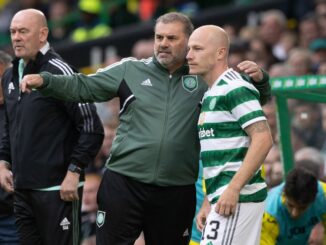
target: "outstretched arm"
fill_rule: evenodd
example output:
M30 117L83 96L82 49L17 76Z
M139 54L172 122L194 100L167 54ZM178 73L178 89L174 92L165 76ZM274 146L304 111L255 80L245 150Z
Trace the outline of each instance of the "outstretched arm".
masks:
M28 92L26 93L30 93L32 89L38 88L42 87L44 82L42 77L38 74L30 74L32 75L28 75L24 76L24 77L21 82L21 90L23 93Z
M118 96L121 85L125 81L124 78L126 67L126 61L125 63L113 65L103 69L99 69L96 73L87 75L81 73L68 75L52 75L47 72L42 72L39 74L26 75L22 80L21 85L22 92L26 92L36 88L45 96L50 96L64 101L83 102L99 102L106 101Z

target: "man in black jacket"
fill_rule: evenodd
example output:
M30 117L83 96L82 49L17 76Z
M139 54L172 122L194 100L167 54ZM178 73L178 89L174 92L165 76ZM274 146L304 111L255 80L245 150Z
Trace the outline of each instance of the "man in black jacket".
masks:
M91 162L97 153L102 143L103 137L103 128L94 105L86 103L69 103L54 99L43 97L38 91L34 91L30 94L21 94L19 84L23 75L45 71L55 74L73 74L73 69L64 62L50 47L47 41L48 33L47 22L42 12L34 9L26 9L19 12L13 17L10 28L12 43L16 58L13 62L13 66L4 73L2 86L5 100L5 131L0 140L0 182L3 188L10 192L14 192L14 211L20 240L22 245L79 244L80 209L82 189L84 178L83 168Z
M13 212L13 197L11 193L5 192L3 188L0 187L0 244L4 243L8 243L14 245L20 244L19 243L17 232L17 229L15 225L15 220ZM3 95L1 87L1 78L5 70L11 66L11 60L12 60L11 56L4 52L0 50L0 138L4 131L4 120L5 116L4 111L4 107L3 103L4 103Z

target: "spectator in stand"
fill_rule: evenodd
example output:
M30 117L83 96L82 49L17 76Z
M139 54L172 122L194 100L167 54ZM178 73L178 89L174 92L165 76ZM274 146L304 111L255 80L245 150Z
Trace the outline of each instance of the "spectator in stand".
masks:
M320 65L321 63L326 62L326 38L320 38L318 39L314 39L316 40L312 41L309 47L312 53L312 68L315 73L317 73ZM326 74L326 73L322 73L325 74Z
M256 26L246 26L248 25L241 27L239 33L239 38L245 41L249 42L253 39L258 37L258 27Z
M269 177L268 188L271 189L276 186L282 183L284 175L283 164L279 161L275 161L271 166Z
M274 168L274 165L280 163L281 159L280 158L280 153L279 146L275 144L274 144L267 155L263 163L264 169L264 175L266 183L268 187L268 189L271 189L274 185L275 187L275 170L277 170L277 167Z
M230 39L231 44L234 40L238 39L237 31L235 26L230 24L225 24L222 28L225 30L228 35ZM243 41L245 41L244 39Z
M320 31L320 37L322 38L326 38L326 1L324 0L315 0L316 5L315 6L315 10L317 17L317 19Z
M255 62L263 68L267 70L268 70L271 65L279 61L278 60L273 54L271 46L267 44L259 38L255 38L250 41L249 48L247 52L247 59L255 61Z
M306 142L305 141L298 130L292 126L291 129L291 139L292 147L292 151L295 152L301 149L302 148L307 146ZM278 143L280 143L279 141Z
M290 51L289 56L287 60L287 64L288 64L290 68L292 73L291 75L298 76L312 74L312 57L310 51L306 49L302 48L295 48Z
M272 78L276 77L289 76L292 74L291 70L288 64L286 63L276 63L272 65L271 66L269 70L270 77Z
M108 16L108 24L114 29L119 28L119 27L128 25L138 23L139 21L138 15L133 8L132 8L128 6L132 5L131 1L112 1L112 2L109 7L106 11ZM105 5L101 5L104 6L105 8Z
M285 58L284 51L282 47L280 44L281 38L283 34L286 29L286 17L284 13L279 10L274 9L263 12L261 16L261 23L259 29L259 35L262 40L268 45L271 46L273 55L278 59L280 60L284 60Z
M301 101L298 101L293 110L293 114L294 113L292 122L293 130L298 133L299 137L303 139L306 145L309 146L314 147L320 150L323 146L326 139L326 133L322 130L321 110L319 104Z
M321 63L320 64L318 67L317 74L320 75L325 75L326 73L326 61L325 61Z
M308 170L312 173L313 173L316 178L319 179L320 173L320 166L315 162L311 160L307 160L308 158L305 160L298 160L300 161L295 160L295 165L296 169L298 167L304 168Z
M74 42L82 42L110 35L112 29L105 23L104 23L100 17L100 13L102 5L100 0L79 0L78 5L81 16L79 23L77 23L77 28L71 32L71 40Z
M150 0L152 1L144 0L139 0L138 10L138 14L141 21L147 21L151 20L154 14L159 3L159 1L157 0Z
M282 50L284 51L283 56L284 54L284 60L286 60L288 58L290 50L296 47L298 43L298 35L296 32L288 30L287 30L282 34L280 42L281 51Z
M264 165L272 165L274 162L282 160L280 158L280 153L279 146L275 144L274 144L267 155L264 162Z
M300 20L298 29L299 31L299 43L300 47L305 49L309 48L309 47L313 40L314 40L320 37L320 34L319 27L316 15L312 13L310 13L304 17Z
M237 67L239 63L246 59L246 50L248 49L248 45L247 42L240 39L233 39L235 40L231 41L228 59L228 63L230 67L238 71L238 67Z
M65 41L69 38L71 32L74 24L66 20L71 11L71 7L70 7L68 2L64 0L57 0L55 1L51 1L49 4L49 22L50 26L49 41L52 43L57 43Z
M132 49L132 57L134 57L138 59L145 59L150 57L153 56L154 52L153 48L154 40L152 39L141 39L135 43Z
M325 162L324 157L321 152L317 149L313 147L304 147L299 150L295 152L294 157L295 163L300 163L303 161L307 161L307 160L314 165L316 170L313 170L313 172L316 172L316 177L320 180L325 181Z

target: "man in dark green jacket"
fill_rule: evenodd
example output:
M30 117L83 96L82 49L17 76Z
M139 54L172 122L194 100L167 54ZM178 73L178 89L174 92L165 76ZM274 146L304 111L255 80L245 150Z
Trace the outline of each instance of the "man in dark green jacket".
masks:
M98 244L132 244L143 229L146 245L185 245L189 242L196 201L195 184L198 172L199 154L199 145L197 123L202 98L207 86L198 76L188 75L188 67L185 61L188 39L194 28L187 16L177 13L170 13L160 17L156 22L155 31L154 57L142 60L128 58L98 71L92 75L75 74L71 76L53 76L48 73L27 76L23 79L22 90L27 91L32 88L38 88L43 94L66 100L87 102L94 101L106 101L116 97L120 97L120 123L110 156L106 163L107 170L104 175L98 194L97 237ZM263 73L255 63L247 61L239 67L256 81L263 81L255 84L264 100L270 96L270 90L267 74Z

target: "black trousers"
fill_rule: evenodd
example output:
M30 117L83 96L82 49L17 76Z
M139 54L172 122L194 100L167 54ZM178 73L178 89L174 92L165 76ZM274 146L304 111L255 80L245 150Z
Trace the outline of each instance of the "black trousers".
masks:
M60 199L60 195L59 190L51 191L19 190L15 190L14 197L14 212L16 219L16 224L21 245L76 245L80 244L80 210L83 188L79 187L79 200L72 202L66 202Z
M98 202L97 227L97 245L132 245L143 230L145 239L146 245L188 245L191 235L192 222L195 213L196 199L196 194L195 185L170 187L160 187L141 183L130 178L106 169L99 189L97 198Z

